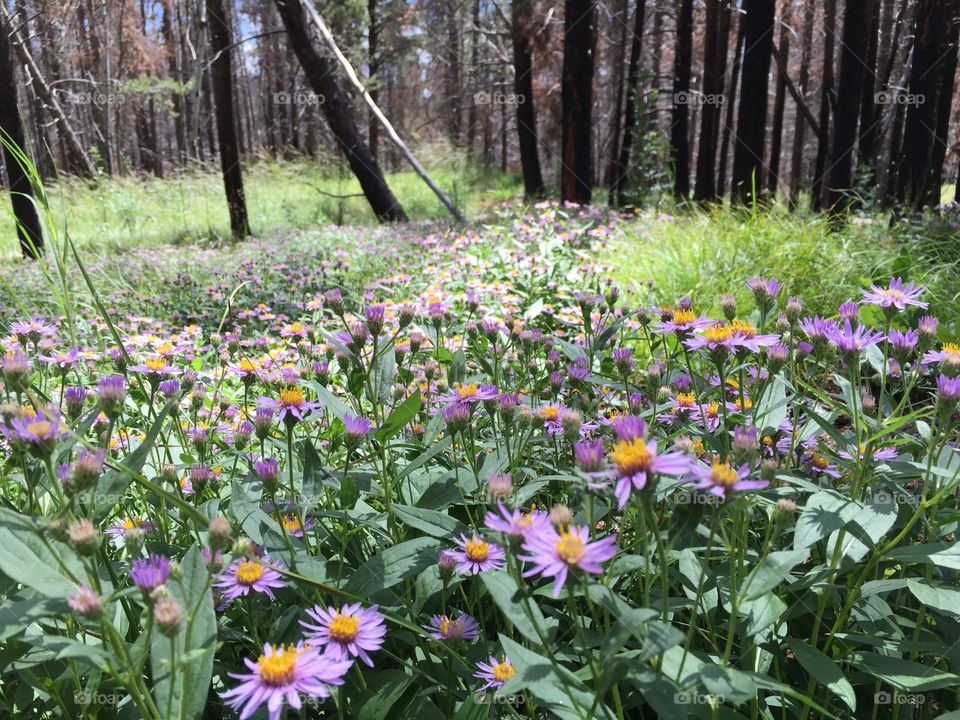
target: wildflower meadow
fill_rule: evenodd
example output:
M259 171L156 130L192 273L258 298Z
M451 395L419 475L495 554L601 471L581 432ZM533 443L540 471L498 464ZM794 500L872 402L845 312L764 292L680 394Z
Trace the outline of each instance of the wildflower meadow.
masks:
M836 310L818 315L774 277L748 280L749 304L733 298L662 298L648 285L624 293L592 257L618 230L611 218L544 204L498 229L417 233L401 243L424 258L415 273L351 276L346 262L317 262L320 272L292 277L302 290L282 312L265 302L289 271L238 264L249 305L210 286L195 291L194 305L177 307L172 286L157 300L117 291L69 314L29 315L7 305L2 360L0 557L3 676L0 701L8 717L129 718L728 718L949 717L957 702L958 519L960 347L947 338L923 287L897 278L860 289Z

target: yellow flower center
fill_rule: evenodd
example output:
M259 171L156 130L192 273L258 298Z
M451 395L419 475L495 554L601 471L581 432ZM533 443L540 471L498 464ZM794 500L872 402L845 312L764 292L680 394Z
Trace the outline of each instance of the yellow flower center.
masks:
M280 404L285 407L298 407L303 404L303 393L301 389L293 387L280 390Z
M746 338L752 338L756 336L757 332L755 328L752 324L740 321L741 320L734 320L731 330L733 334Z
M892 289L888 288L882 292L885 296L895 300L902 299L906 295L901 291L896 289Z
M53 425L50 421L44 421L34 421L27 424L26 428L28 432L36 435L42 438L46 436L50 432Z
M467 541L465 545L465 554L468 559L473 562L482 562L487 559L489 552L489 544L475 535L471 540Z
M441 618L439 625L440 634L445 637L456 639L462 638L465 630L465 624L462 618L454 619L445 616Z
M946 355L945 362L949 364L956 364L960 363L960 344L956 343L944 343L942 347L942 351Z
M693 408L696 404L696 398L694 394L690 393L679 393L676 398L677 405L683 408Z
M251 586L261 579L263 572L263 567L258 563L251 561L242 561L235 571L235 577L238 582L247 586Z
M559 416L559 408L553 405L549 405L544 407L540 411L541 417L546 421L551 421L556 420Z
M299 322L294 322L289 326L290 332L295 333L302 333L305 327Z
M712 463L711 477L716 484L729 488L738 481L738 473L730 466L729 462L721 463L716 457Z
M731 327L724 323L718 323L706 328L704 334L709 343L721 343L730 340L732 336L732 331Z
M169 355L173 353L175 349L172 343L166 342L161 345L157 350L158 353L162 355Z
M568 530L561 534L560 539L556 542L555 547L558 557L569 565L577 565L584 556L586 551L585 546L579 535L572 530Z
M332 619L329 624L329 632L331 639L341 643L349 643L356 639L359 629L359 619L351 615L344 615L338 612Z
M463 385L456 389L460 400L466 400L475 397L478 391L478 386L472 383L467 385Z
M135 528L141 528L143 525L143 520L139 517L134 517L132 518L128 517L123 520L122 524L123 530L129 530Z
M641 438L636 438L630 441L622 440L615 443L611 452L611 458L621 475L631 475L637 472L648 470L653 456L648 449L645 441Z
M688 324L694 321L694 314L692 310L686 309L677 309L673 311L672 320L675 325L683 325Z
M167 359L163 357L159 357L155 358L148 358L145 363L145 365L149 372L155 373L164 370L168 365Z
M711 402L706 406L705 411L708 418L712 418L716 417L719 411L719 402Z
M750 409L752 406L752 400L749 398L744 398L742 405L739 398L735 400L734 404L738 411L742 411L745 409Z
M301 523L298 517L291 515L286 515L279 519L284 529L289 532L297 532L301 530Z
M501 683L504 683L514 676L516 672L515 668L510 663L506 661L502 663L493 663L493 673L496 680Z
M293 645L285 647L272 646L273 655L261 655L258 660L258 671L261 679L265 684L275 687L284 686L294 682L296 662L301 652Z
M244 372L248 373L252 373L257 370L257 366L254 362L246 358L242 358L239 363L239 368Z
M825 457L817 452L813 452L810 459L811 465L821 470L826 469L829 465L829 460ZM862 455L862 449L861 452Z

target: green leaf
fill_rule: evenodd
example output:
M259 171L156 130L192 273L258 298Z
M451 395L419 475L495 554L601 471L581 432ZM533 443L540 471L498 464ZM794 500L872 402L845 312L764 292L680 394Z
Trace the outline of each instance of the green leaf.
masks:
M797 522L794 537L794 549L799 550L808 548L824 537L841 528L854 519L861 510L861 506L850 498L832 490L821 490L809 498Z
M391 437L415 418L421 407L422 399L418 388L414 393L406 398L403 403L394 409L381 427L376 431L375 436L378 440L383 441Z
M360 708L355 711L357 720L384 720L391 715L391 710L413 681L412 677L400 670L386 670L368 675L368 685L357 700L355 705Z
M582 720L592 710L588 717L612 720L615 715L603 704L595 701L595 697L571 671L524 647L500 633L500 643L517 673L498 691L498 695L511 695L524 688L547 710L563 720Z
M154 699L164 718L187 720L199 717L204 709L212 676L218 629L210 583L210 576L198 548L195 544L186 554L181 562L182 578L167 585L171 595L180 605L183 612L180 629L171 639L158 632L154 634L151 650L151 662L154 690ZM172 643L176 644L176 673L171 672L171 660Z
M960 570L960 543L949 544L941 543L930 543L926 544L919 544L895 549L888 553L884 559L895 562L933 564L939 567Z
M170 403L161 410L143 441L134 451L123 458L120 462L116 463L118 467L104 474L95 487L91 491L96 509L95 514L95 521L99 521L108 516L122 497L133 480L134 476L140 473L161 430L164 420L174 405Z
M405 579L416 575L437 562L442 544L433 538L416 538L385 549L371 558L354 572L344 588L347 592L362 598L370 598L373 594L390 588Z
M951 616L956 616L960 607L960 589L942 586L933 586L916 579L907 579L907 586L918 601L931 608Z
M342 421L345 415L351 414L350 409L346 404L332 393L325 387L314 381L309 381L304 384L316 392L318 399L333 415Z
M754 600L771 591L789 576L793 567L804 560L808 554L806 550L794 550L792 551L774 551L763 557L744 580L738 594L745 601Z
M768 593L757 598L746 602L740 606L739 611L747 616L748 620L746 629L746 633L751 636L755 635L778 621L788 607L778 596L772 593Z
M856 711L856 697L853 687L832 659L817 649L800 639L787 638L786 643L802 667L814 677L820 684L825 686L840 698L852 711Z
M406 524L429 535L439 538L448 538L452 535L466 532L466 527L447 513L413 506L393 504L392 508L396 517Z
M511 621L515 629L537 646L541 647L541 637L548 638L545 619L537 603L530 598L520 595L520 590L514 578L504 570L481 573L480 576L490 595L505 617Z
M48 541L53 547L59 545L59 554L66 564L66 568L76 582L66 577L56 557L40 537L29 519L7 509L0 508L0 572L16 582L34 589L46 597L62 599L70 595L86 576L82 565L69 548L52 541Z
M757 696L757 686L751 676L734 668L711 664L706 664L701 671L700 679L708 694L718 697L723 697L725 701L739 704Z
M864 652L865 653L853 653L850 658L850 662L861 670L899 690L914 693L949 687L956 687L960 682L960 676L934 668L934 667L890 656Z
M669 623L658 620L648 622L647 630L638 660L644 662L658 655L662 655L665 651L680 644L685 638L684 633Z

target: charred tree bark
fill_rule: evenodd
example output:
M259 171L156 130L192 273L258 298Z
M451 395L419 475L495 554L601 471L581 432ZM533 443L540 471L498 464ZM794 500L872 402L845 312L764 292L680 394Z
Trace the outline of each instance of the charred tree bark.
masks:
M802 113L798 113L795 126L791 163L791 173L788 203L791 209L795 208L800 190L801 180L804 175L803 170L803 156L805 144L806 118ZM813 0L806 0L804 14L804 23L801 42L802 43L798 91L804 99L807 95L810 76L810 67L812 52L812 44L815 9Z
M777 50L778 56L778 66L784 70L778 73L774 105L769 168L767 176L767 189L771 196L775 198L778 190L779 180L785 105L787 91L787 75L789 60L792 17L792 1L788 0L784 7L780 22L779 46Z
M591 136L593 93L594 56L596 36L596 0L565 0L565 11L564 50L562 76L562 146L561 197L565 201L589 205L592 198L592 149Z
M731 186L732 199L744 203L756 202L761 186L765 139L765 127L769 74L772 56L772 38L775 9L775 0L744 0L745 16L743 20L745 46L741 76L741 88L734 153L733 174Z
M402 207L389 188L377 163L370 152L369 146L360 135L357 119L348 99L337 82L332 65L312 44L304 12L299 0L274 0L288 35L290 44L304 71L307 80L314 91L324 99L321 109L338 145L346 158L376 216L383 222L405 222L407 217Z
M236 135L233 100L233 83L230 47L229 20L225 13L223 0L206 0L207 20L209 27L211 46L214 56L211 71L216 118L217 134L222 174L233 236L238 239L245 238L250 232L244 191L239 148Z
M934 154L934 147L937 142L938 109L946 66L954 4L953 0L920 0L917 7L914 47L897 189L898 200L915 208L939 202L939 188L932 185ZM942 98L948 104L953 98Z
M8 35L10 28L7 22L0 22L0 135L2 139L4 159L13 212L17 226L17 233L22 253L25 258L38 259L43 247L42 231L37 210L33 202L33 190L29 179L14 151L6 143L11 143L25 153L26 143L17 95L14 64Z
M368 57L369 79L368 86L369 92L375 103L379 103L379 92L377 86L379 79L377 75L379 71L379 31L378 0L368 0ZM368 114L368 136L371 155L377 160L379 153L379 122L372 110Z
M879 30L881 7L879 0L872 0L870 24L868 28L868 43L866 63L868 70L864 76L861 98L857 166L869 171L872 179L875 156L878 117L875 93L876 93L881 70L878 63L879 53Z
M640 60L642 49L643 26L645 18L646 0L638 0L636 4L626 87L626 104L623 125L623 136L616 161L611 170L610 204L620 207L627 204L627 184L632 148L637 130L638 107L641 91L640 82Z
M955 85L955 79L958 62L958 40L960 40L960 0L951 0L951 14L947 20L947 42L943 60L944 64L942 83L938 97L936 139L933 147L929 181L934 202L939 202L943 180L944 163L946 155L949 129Z
M704 38L703 83L703 91L705 98L702 114L694 196L696 200L703 202L717 200L716 185L716 156L720 115L722 108L717 99L722 97L723 83L722 68L724 64L720 59L720 33L722 29L723 0L706 0L706 12Z
M512 36L514 67L514 85L518 140L525 195L530 198L542 196L544 190L544 184L540 165L533 84L533 58L531 38L533 17L531 0L514 0L512 4Z
M674 174L674 195L679 201L690 196L690 153L689 130L689 107L691 100L690 88L693 40L693 0L680 0L679 10L677 18L676 50L673 73L673 109L671 119L670 145L671 149L671 163Z
M852 203L854 152L857 146L857 128L868 53L868 30L875 0L865 0L856 3L849 0L845 4L843 37L841 43L841 56L837 103L831 156L832 169L829 175L829 186L827 190L827 206L832 213L846 210Z
M819 125L821 129L811 190L811 201L813 209L820 210L822 206L822 198L829 151L829 140L831 133L832 98L834 79L834 55L836 24L836 0L826 0L824 22L824 30L825 34L821 91L821 102L819 114Z
M727 177L729 147L734 121L734 115L736 106L735 102L740 75L743 54L745 25L743 19L738 12L738 28L736 38L736 45L733 64L731 69L729 90L726 95L726 109L724 126L721 141L717 188L717 195L722 198L725 194Z

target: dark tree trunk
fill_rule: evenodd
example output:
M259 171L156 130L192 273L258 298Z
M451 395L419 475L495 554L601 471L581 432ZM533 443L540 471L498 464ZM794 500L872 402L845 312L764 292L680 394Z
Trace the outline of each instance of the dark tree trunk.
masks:
M942 81L938 99L936 137L932 150L930 181L932 200L939 203L944 176L944 165L946 154L958 59L958 43L960 31L960 0L951 0L951 14L947 20L947 42L943 60L944 66Z
M474 0L472 15L471 49L470 72L471 79L469 93L471 98L478 85L477 81L479 60L480 36L480 0ZM471 101L468 107L467 132L466 143L468 155L472 160L475 156L475 143L477 127L477 102ZM533 102L532 97L528 101Z
M786 74L788 70L790 53L790 39L792 31L792 0L788 0L783 9L780 24L779 45L777 49L779 60L779 66L783 68L783 73L778 72L772 124L770 159L767 180L767 190L774 199L778 191L779 180L786 93ZM799 111L796 116L801 117Z
M701 120L700 139L698 151L694 198L699 201L712 201L716 199L716 156L720 115L722 108L717 99L722 97L723 85L723 64L720 58L720 34L723 24L722 15L727 12L723 7L725 0L706 0L706 12L704 38L703 81L703 92L705 96Z
M592 198L592 148L591 137L592 121L594 58L596 35L596 0L566 0L562 81L562 145L561 198L565 201L589 205Z
M741 76L741 88L734 153L733 172L731 187L732 198L739 202L748 203L758 200L753 194L761 189L769 74L772 55L772 39L775 10L775 0L744 0L745 16L741 19L745 27L744 36L745 46Z
M827 192L827 205L831 212L843 211L852 203L854 152L857 146L857 126L866 67L869 40L868 35L875 0L847 1L845 5L843 37L841 43L841 57L832 151L831 155L832 169L829 174L829 186Z
M689 108L691 100L690 88L693 38L693 0L680 0L677 22L676 41L676 50L673 73L673 104L670 139L671 153L671 163L674 174L674 195L679 201L690 196L690 153L689 130Z
M9 28L0 21L0 132L3 139L3 152L13 212L17 225L17 233L23 257L37 259L43 247L43 236L38 214L33 201L33 190L27 174L15 155L7 145L8 141L26 153L25 136L18 102L15 70L9 38Z
M798 112L796 121L791 162L791 175L788 202L791 209L795 208L803 175L805 136L807 122L803 113ZM806 0L805 5L799 80L798 90L806 99L810 76L810 66L812 54L812 44L815 9L813 0Z
M378 75L379 69L379 19L377 11L378 0L368 0L368 63L370 80L368 84L368 91L374 102L379 105ZM371 155L376 159L379 153L379 135L380 123L371 109L368 113L368 136Z
M640 86L640 63L646 0L638 0L636 4L627 79L625 114L623 124L623 136L616 162L611 171L610 203L621 207L627 203L627 185L632 147L637 130L638 107L642 90Z
M870 24L868 30L868 43L866 63L868 70L864 75L861 97L858 150L858 166L870 172L872 181L872 171L875 161L876 136L879 119L875 94L878 88L878 80L881 69L879 65L879 29L881 10L881 1L872 0Z
M402 207L389 188L377 163L370 152L369 146L360 135L358 121L349 101L337 82L332 65L312 44L304 12L299 0L274 0L286 30L290 44L302 67L306 78L314 92L323 98L321 109L338 145L346 157L348 162L376 216L383 222L406 221L407 217Z
M731 69L729 90L726 95L726 110L719 157L717 196L721 198L725 195L728 165L729 147L734 121L735 103L740 75L743 54L745 25L742 16L737 12L738 22L738 29L736 37L736 45L733 64Z
M207 17L212 52L215 58L211 68L217 132L222 174L229 211L231 229L234 237L241 240L250 233L244 192L239 147L236 136L233 103L233 84L230 42L230 24L225 12L223 0L206 0Z
M821 131L818 147L811 190L811 203L814 210L820 210L822 206L824 178L828 165L829 145L832 109L832 101L834 70L834 54L836 27L836 0L826 0L825 9L824 28L825 38L824 43L823 66L821 81L821 101L818 124Z
M954 0L919 0L915 23L915 37L906 116L898 179L897 194L899 201L917 208L939 202L940 188L933 186L934 147L937 142L938 109L941 99L948 105L953 98L940 98L944 83L944 75L947 69L955 4Z
M612 17L614 27L618 22L620 26L620 36L616 44L616 52L612 74L614 90L614 106L610 122L610 156L607 168L605 183L608 188L612 187L615 169L619 156L619 146L621 142L623 111L625 100L625 72L629 34L629 0L621 0L618 11Z
M531 44L532 0L512 0L512 34L514 69L514 88L516 104L517 132L525 195L530 198L541 196L545 189L540 165L533 84L533 57Z

